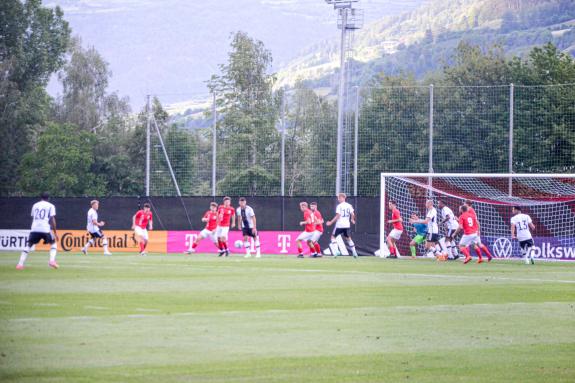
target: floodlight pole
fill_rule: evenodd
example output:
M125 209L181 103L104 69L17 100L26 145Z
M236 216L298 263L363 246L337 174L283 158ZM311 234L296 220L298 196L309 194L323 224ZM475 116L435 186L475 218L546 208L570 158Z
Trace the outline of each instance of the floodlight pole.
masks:
M146 134L146 158L145 181L145 193L148 198L150 194L150 126L151 114L150 95L147 95L147 105L146 109L147 111Z
M216 98L216 94L214 90L213 95L213 102L212 109L213 119L212 152L212 196L215 197L216 195L216 166L217 154L216 149L217 151L217 119Z
M343 130L345 83L345 41L346 35L347 13L347 8L340 8L339 12L341 12L342 17L340 51L340 70L338 96L338 111L337 132L336 155L336 195L341 192L342 165Z

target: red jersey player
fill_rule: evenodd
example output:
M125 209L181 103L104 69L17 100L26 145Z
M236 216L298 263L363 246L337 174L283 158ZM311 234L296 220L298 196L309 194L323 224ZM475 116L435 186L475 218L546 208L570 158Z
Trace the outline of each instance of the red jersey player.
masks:
M218 215L216 234L218 242L218 248L220 249L219 256L223 255L228 256L229 252L227 241L228 241L228 234L230 227L233 228L235 227L235 209L231 205L231 201L230 197L223 197L223 204L218 207L217 215Z
M390 210L392 211L392 215L391 220L388 220L388 223L392 224L393 228L387 238L387 242L390 253L389 258L398 258L398 255L396 247L396 243L400 238L403 232L402 218L400 212L397 208L395 201L389 201L388 205Z
M489 250L486 245L482 244L480 236L479 221L478 221L476 213L472 206L472 201L470 200L466 200L465 199L464 204L467 208L467 210L470 214L474 216L478 224L478 230L477 232L478 240L477 244L474 245L474 249L477 254L478 254L478 258L481 260L482 258L481 251L485 252L489 263L492 259L492 256Z
M300 202L300 209L303 213L304 220L300 222L300 226L305 226L304 230L296 239L298 251L298 257L303 259L303 249L302 242L310 242L315 232L316 227L315 222L315 217L312 211L308 207L307 202ZM310 250L311 252L311 245Z
M313 213L315 222L315 230L313 235L310 241L308 241L308 245L312 253L312 257L322 257L321 248L318 241L323 233L324 229L323 228L323 223L324 221L321 212L317 208L317 202L310 202L310 208Z
M143 210L138 210L133 217L132 222L133 220L132 228L135 232L135 236L139 243L140 251L140 255L145 256L146 252L145 250L148 243L148 233L147 228L149 223L149 230L153 230L153 215L150 209L151 205L148 203L144 203Z
M185 253L190 254L196 251L194 250L202 240L209 237L215 245L219 248L218 243L216 236L217 221L218 217L217 211L218 207L217 203L211 201L209 210L205 212L204 216L202 217L201 221L206 223L205 227L199 234L196 239L191 245L190 249Z
M465 255L465 259L464 264L468 263L471 259L468 246L472 244L476 246L479 242L479 226L475 214L472 213L466 205L462 205L460 208L459 226L455 232L454 236L462 230L464 234L461 239L459 244L461 252ZM479 256L478 263L483 263L480 251Z

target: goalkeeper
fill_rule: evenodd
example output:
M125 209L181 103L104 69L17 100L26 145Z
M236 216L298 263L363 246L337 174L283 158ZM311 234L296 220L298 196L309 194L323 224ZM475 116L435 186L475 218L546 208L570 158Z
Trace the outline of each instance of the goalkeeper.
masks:
M412 258L416 258L416 246L425 242L427 233L427 225L422 223L413 223L413 229L416 234L410 243L410 249ZM412 213L411 217L413 222L420 219L416 213Z

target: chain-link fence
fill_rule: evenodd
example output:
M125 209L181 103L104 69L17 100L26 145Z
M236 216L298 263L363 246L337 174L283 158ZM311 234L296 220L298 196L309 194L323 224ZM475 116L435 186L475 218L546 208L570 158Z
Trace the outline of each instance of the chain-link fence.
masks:
M360 196L375 196L379 190L379 172L466 172L471 173L534 172L573 172L575 168L575 84L549 86L412 86L369 88L356 88L348 92L343 131L342 158L342 191ZM264 196L333 195L335 191L336 163L337 99L302 86L290 91L258 96L243 105L225 105L218 101L209 108L191 113L180 113L174 121L161 124L160 130L173 171L182 195L257 195ZM177 195L165 156L154 128L151 123L150 174L150 195Z

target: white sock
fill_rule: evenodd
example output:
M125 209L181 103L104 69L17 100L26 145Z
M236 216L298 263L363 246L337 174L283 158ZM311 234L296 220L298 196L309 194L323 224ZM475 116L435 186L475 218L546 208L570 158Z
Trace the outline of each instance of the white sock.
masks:
M110 252L108 250L108 242L107 238L104 238L102 243L103 245L104 252L106 253Z
M94 243L93 239L90 239L86 244L84 247L85 250L87 250L90 246L94 244Z
M246 252L246 255L251 255L250 243L249 240L247 241L245 241L244 244Z
M260 237L256 238L254 244L255 242L256 254L256 255L260 255L260 243L259 238Z
M57 244L55 243L51 245L50 252L49 251L50 257L50 262L55 262L55 260L57 252Z
M350 239L348 242L349 247L351 248L352 252L353 255L357 255L357 254L353 240Z
M29 246L26 246L25 250L22 251L18 264L19 266L23 266L27 258L28 254L30 250Z

